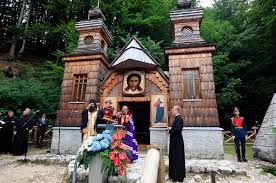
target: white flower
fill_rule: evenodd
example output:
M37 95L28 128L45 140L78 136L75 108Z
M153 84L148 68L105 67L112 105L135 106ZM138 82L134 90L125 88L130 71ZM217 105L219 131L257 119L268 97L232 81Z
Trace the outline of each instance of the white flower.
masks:
M82 156L83 154L83 152L85 148L84 144L82 144L78 150L77 152L77 156Z
M89 137L85 140L83 144L85 149L88 150L89 148L92 144L93 140L95 137L91 136Z

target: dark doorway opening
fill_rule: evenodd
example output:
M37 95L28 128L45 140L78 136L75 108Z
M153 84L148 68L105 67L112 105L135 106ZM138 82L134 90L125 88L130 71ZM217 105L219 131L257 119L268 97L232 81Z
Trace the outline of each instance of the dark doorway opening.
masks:
M121 109L123 105L127 105L129 108L130 112L132 112L134 118L135 124L135 134L138 144L150 144L150 130L149 132L150 124L150 102L120 102L119 104Z

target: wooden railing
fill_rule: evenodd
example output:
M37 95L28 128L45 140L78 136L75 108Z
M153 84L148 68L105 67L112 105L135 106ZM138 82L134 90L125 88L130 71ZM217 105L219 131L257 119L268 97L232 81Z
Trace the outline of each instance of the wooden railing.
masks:
M248 131L248 137L246 139L246 144L253 144L256 137L257 132L257 128L256 130L254 127L252 131ZM233 139L231 135L231 131L223 131L223 140L224 144L234 144L234 143Z
M47 142L51 142L52 140L52 125L49 125L46 131L44 136L44 140L42 141ZM29 134L30 134L34 135L30 137L32 138L29 138L29 142L30 144L34 144L36 143L37 127L38 126L34 126L32 130L30 130Z

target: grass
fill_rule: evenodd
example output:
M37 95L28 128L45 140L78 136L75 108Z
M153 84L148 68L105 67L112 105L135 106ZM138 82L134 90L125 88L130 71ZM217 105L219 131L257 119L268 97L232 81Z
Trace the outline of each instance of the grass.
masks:
M235 147L235 145L233 144L224 144L224 150L225 154L229 154L235 156L236 156ZM246 144L246 159L249 160L253 158L253 156L251 150L252 144Z
M29 144L28 149L28 155L41 154L45 154L50 151L50 145L48 144L46 144L42 147L44 148L36 148L34 144Z
M261 168L262 168L263 172L269 173L275 176L276 176L276 167L274 166L263 165Z

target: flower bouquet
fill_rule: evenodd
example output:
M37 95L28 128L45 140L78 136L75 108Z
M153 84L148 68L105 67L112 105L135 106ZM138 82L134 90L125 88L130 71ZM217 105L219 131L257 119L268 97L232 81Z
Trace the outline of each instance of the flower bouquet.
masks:
M122 176L126 178L126 169L128 165L129 161L126 152L127 148L123 145L122 140L123 136L116 132L112 135L112 133L108 130L106 130L96 136L92 136L85 140L78 150L76 160L78 166L79 168L82 164L86 170L87 169L93 157L97 155L103 159L102 173L106 171L108 175L113 176Z

